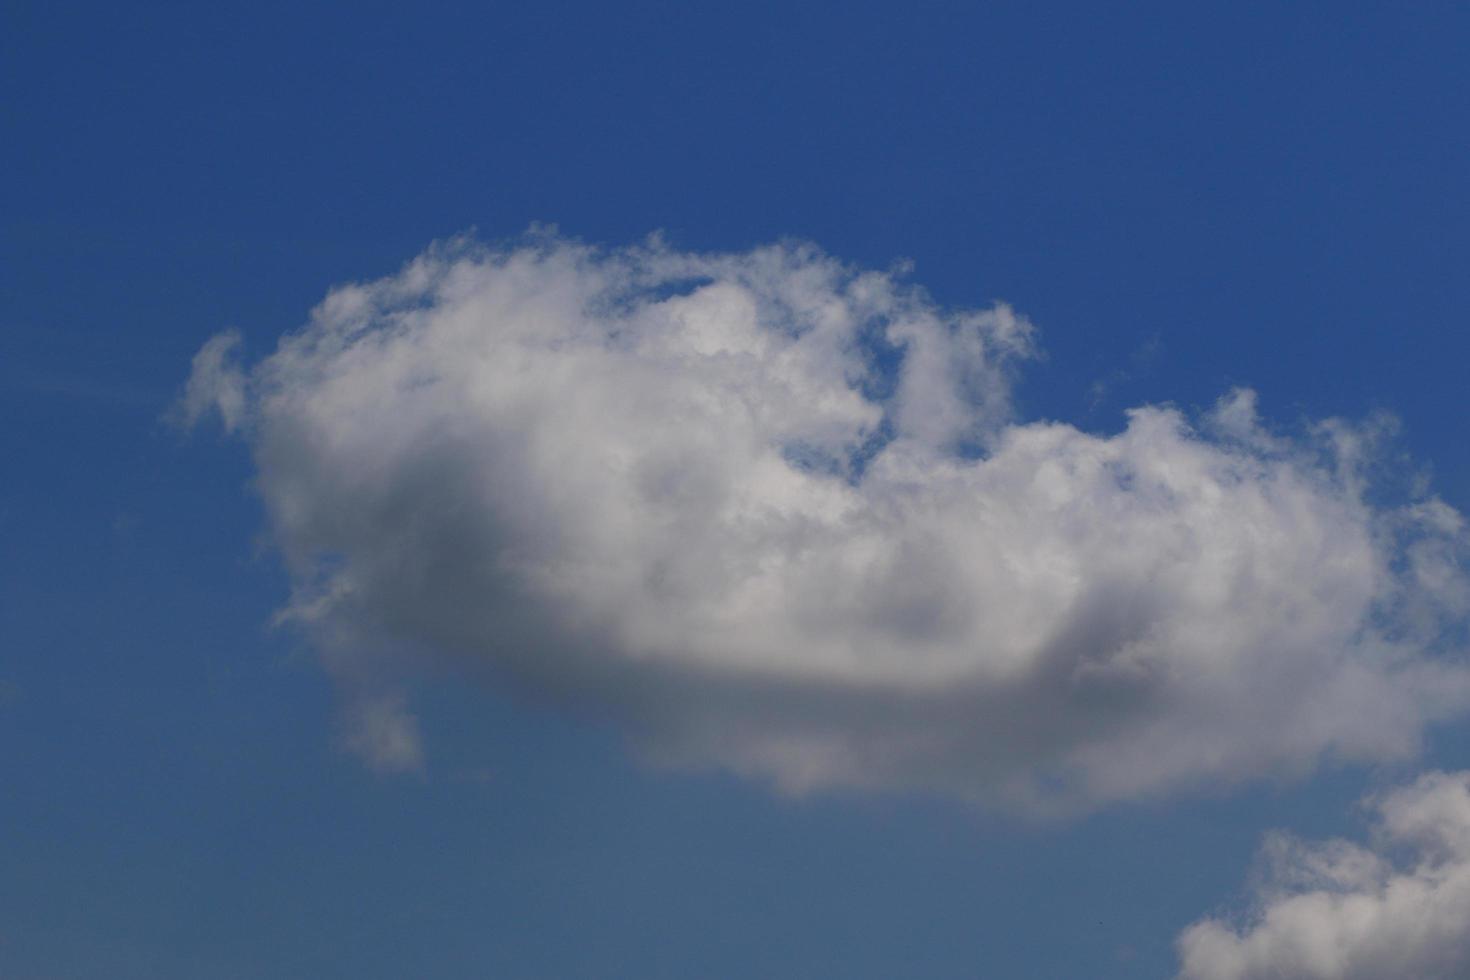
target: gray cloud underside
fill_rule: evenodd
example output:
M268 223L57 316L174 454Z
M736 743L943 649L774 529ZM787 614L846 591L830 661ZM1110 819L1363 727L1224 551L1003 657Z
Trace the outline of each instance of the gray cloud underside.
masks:
M1368 502L1374 431L1329 421L1289 439L1260 425L1252 392L1234 391L1196 424L1169 407L1138 407L1113 437L1012 418L1010 376L1032 350L1032 328L1008 309L942 310L899 275L851 269L809 246L782 245L731 255L690 255L660 245L597 251L547 235L496 250L461 241L432 249L391 278L333 289L306 326L245 371L227 334L201 350L180 412L195 420L212 408L251 445L274 538L294 577L287 617L309 628L352 705L350 741L384 768L416 766L422 750L394 682L428 663L523 686L616 718L649 757L676 764L724 766L794 791L830 787L927 790L1021 808L1072 810L1204 784L1307 771L1322 759L1395 759L1415 752L1424 726L1470 702L1465 661L1444 648L1468 609L1462 517L1432 497L1387 506Z

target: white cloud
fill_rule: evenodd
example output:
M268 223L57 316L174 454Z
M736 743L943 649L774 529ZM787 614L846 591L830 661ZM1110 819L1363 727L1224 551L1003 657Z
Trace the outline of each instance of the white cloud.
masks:
M230 330L216 335L206 342L193 358L191 374L184 393L173 413L176 422L186 427L197 425L206 415L217 413L226 431L234 432L240 424L245 408L245 378L235 359L240 342L238 331Z
M1436 500L1383 508L1364 499L1371 438L1338 422L1292 440L1261 427L1252 392L1231 393L1199 432L1171 407L1135 408L1123 432L1105 438L1056 422L1017 423L1009 399L1011 369L1031 352L1031 327L1007 308L948 312L894 275L854 270L805 245L780 245L732 255L689 255L657 244L603 252L546 236L498 250L461 242L433 249L387 279L334 289L305 325L244 376L228 368L229 337L205 345L184 399L189 417L214 404L251 444L274 536L296 583L287 615L315 632L330 669L352 688L433 663L551 693L617 717L650 758L768 776L789 791L828 787L928 789L994 803L1065 811L1194 785L1308 770L1324 756L1376 760L1413 754L1425 724L1467 705L1470 674L1434 650L1466 606L1460 516Z
M1310 844L1282 834L1270 836L1264 849L1265 876L1256 890L1254 908L1241 928L1213 918L1192 925L1179 938L1183 977L1189 980L1376 980L1389 977L1412 977L1418 980L1454 980L1470 975L1470 772L1425 774L1410 786L1368 801L1377 818L1375 847L1367 848L1342 840Z

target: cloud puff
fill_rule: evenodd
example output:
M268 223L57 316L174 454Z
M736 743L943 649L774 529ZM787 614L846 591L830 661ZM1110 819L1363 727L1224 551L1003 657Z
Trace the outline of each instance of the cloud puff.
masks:
M1183 977L1192 980L1249 980L1253 978L1316 980L1378 980L1388 977L1452 980L1470 975L1470 772L1425 774L1411 785L1367 802L1377 817L1376 846L1368 849L1340 839L1314 844L1280 834L1269 837L1263 851L1266 874L1256 890L1253 915L1240 931L1217 919L1206 919L1189 927L1179 939Z
M1383 759L1413 754L1424 725L1470 701L1466 667L1435 652L1467 607L1460 515L1431 499L1394 507L1368 502L1374 431L1330 422L1290 440L1261 426L1251 392L1235 391L1197 425L1170 407L1138 407L1115 436L1013 418L1010 377L1032 350L1032 327L1009 309L944 310L897 274L852 269L808 245L784 244L726 256L685 254L657 243L605 251L542 235L499 249L462 241L434 248L388 279L333 289L305 325L247 372L231 365L232 337L215 338L199 353L184 404L192 417L214 404L251 445L274 537L295 582L286 616L314 632L329 670L372 704L397 706L397 682L422 667L483 675L614 717L651 759L767 776L789 791L831 787L930 790L1019 807L1069 810L1195 785L1307 770L1322 758ZM387 735L355 737L360 746L389 745L394 761L419 758L410 720L395 706Z

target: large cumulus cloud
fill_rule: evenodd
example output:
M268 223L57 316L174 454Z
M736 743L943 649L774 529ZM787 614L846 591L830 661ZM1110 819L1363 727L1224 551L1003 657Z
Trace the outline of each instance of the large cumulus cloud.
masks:
M1265 872L1255 890L1253 910L1239 927L1219 919L1206 919L1191 926L1179 939L1185 980L1376 980L1393 976L1420 980L1455 980L1470 975L1470 773L1431 772L1407 786L1367 801L1377 820L1374 847L1365 847L1342 840L1309 843L1280 833L1269 837L1263 851Z
M351 741L380 766L414 766L422 753L399 683L424 666L521 686L615 718L649 757L676 764L717 765L772 779L783 788L912 788L1034 808L1080 808L1193 785L1305 770L1323 758L1380 759L1412 754L1425 724L1466 705L1470 684L1463 662L1441 649L1467 609L1460 515L1434 499L1370 503L1374 431L1329 421L1287 438L1260 425L1251 392L1235 391L1194 422L1170 407L1138 407L1115 436L1012 418L1009 378L1032 350L1032 328L1009 309L941 310L898 272L857 271L803 244L724 255L687 255L657 243L600 251L545 234L498 249L461 241L434 248L384 280L338 288L268 357L242 370L229 334L202 349L181 412L196 419L213 407L252 447L274 541L290 567L295 589L285 615L311 631L347 699Z

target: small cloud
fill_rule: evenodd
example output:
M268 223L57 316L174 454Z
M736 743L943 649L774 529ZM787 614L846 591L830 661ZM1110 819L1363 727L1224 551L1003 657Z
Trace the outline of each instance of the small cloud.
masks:
M225 430L234 433L242 423L246 407L246 379L238 364L237 356L241 338L237 330L227 330L213 337L203 345L193 358L192 369L183 394L168 415L170 420L187 431L196 427L206 416L217 413Z
M1087 398L1089 411L1095 411L1120 388L1145 377L1152 372L1163 351L1162 336L1156 332L1131 353L1127 367L1116 369L1104 377L1095 381L1088 387Z
M352 698L343 710L341 735L344 746L374 770L387 773L422 772L424 763L424 754L417 719L407 710L402 696L395 694L361 694Z
M453 777L457 782L483 785L494 781L497 777L495 770L490 767L469 767L456 770Z
M1380 980L1387 977L1454 978L1470 976L1470 772L1430 772L1404 788L1365 801L1375 817L1373 844L1364 846L1341 840L1310 842L1279 833L1268 838L1262 854L1263 874L1253 890L1251 911L1238 923L1210 917L1188 927L1177 940L1182 962L1181 980L1267 980L1271 978L1319 978L1323 980Z
M112 524L112 532L115 538L121 541L131 540L136 534L140 525L140 519L135 513L127 512L115 514Z

